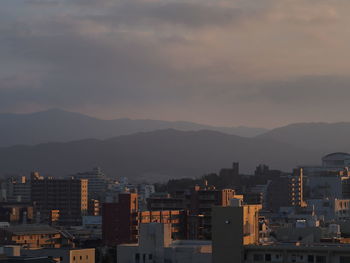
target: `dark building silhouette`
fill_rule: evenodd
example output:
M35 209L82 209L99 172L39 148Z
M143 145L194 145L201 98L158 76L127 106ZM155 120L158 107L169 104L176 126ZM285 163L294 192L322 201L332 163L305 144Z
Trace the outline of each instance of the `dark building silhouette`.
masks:
M302 169L295 169L292 175L284 175L277 178L271 181L268 187L267 194L267 209L277 212L280 207L300 207L304 206L303 195L303 173Z
M85 179L73 179L75 178L64 179L44 178L33 174L31 181L31 194L32 201L37 210L40 214L40 221L46 223L51 223L52 213L54 212L56 221L60 224L65 225L80 225L82 221L82 216L87 213L88 203L87 197L88 193L88 181Z

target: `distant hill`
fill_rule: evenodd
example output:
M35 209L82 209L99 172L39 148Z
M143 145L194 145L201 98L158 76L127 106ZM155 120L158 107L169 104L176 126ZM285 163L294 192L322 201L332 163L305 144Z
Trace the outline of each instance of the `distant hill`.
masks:
M162 129L167 129L171 128L184 131L209 130L220 131L229 134L250 137L266 132L266 130L261 128L237 127L217 127L188 122L176 122L153 120L135 120L127 119L105 120L94 118L81 114L55 109L29 114L0 114L0 146L9 146L21 144L32 145L50 142L65 142L90 138L99 139L105 139L121 135L127 135L140 132L152 131Z
M266 163L275 168L290 170L298 164L313 163L318 163L321 156L316 152L300 149L290 145L265 139L251 138L245 138L213 131L181 131L169 129L123 136L105 140L99 140L93 139L76 141L65 143L49 143L32 146L17 146L0 148L0 173L22 173L27 174L33 170L38 170L44 174L59 175L65 175L88 169L97 165L102 167L110 176L127 176L131 178L155 180L172 178L201 176L206 173L215 172L224 167L230 167L233 161L239 161L243 172L252 171L257 164Z
M350 123L346 122L339 123L301 123L293 124L279 128L274 129L258 136L259 139L264 139L273 140L277 142L287 143L296 147L311 150L315 150L325 152L345 151L346 152L350 151Z

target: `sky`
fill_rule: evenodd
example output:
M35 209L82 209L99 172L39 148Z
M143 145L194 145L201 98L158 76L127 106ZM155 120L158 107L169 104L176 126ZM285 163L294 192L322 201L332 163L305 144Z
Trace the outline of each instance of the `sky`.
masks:
M349 50L350 34L350 0L134 0L2 0L0 4L0 112L31 112L55 108L79 112L105 119L126 117L171 120L183 120L215 125L236 126L241 125L271 128L297 122L327 122L350 121L349 109L350 83L350 54Z

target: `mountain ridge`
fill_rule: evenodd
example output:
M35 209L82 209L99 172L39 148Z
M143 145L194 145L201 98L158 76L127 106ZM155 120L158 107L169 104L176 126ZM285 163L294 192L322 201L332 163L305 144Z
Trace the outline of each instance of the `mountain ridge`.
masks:
M56 109L26 114L18 114L6 113L0 114L0 127L3 127L0 131L0 146L9 146L19 144L23 144L34 145L47 142L64 142L90 138L105 139L115 137L121 135L128 135L144 131L152 131L162 129L172 128L180 130L216 130L230 134L234 134L242 136L253 137L267 130L261 128L237 127L218 127L183 121L166 121L146 119L136 119L136 120L125 118L110 120L104 120L77 113Z
M215 172L224 167L229 167L234 160L240 162L242 172L251 172L259 163L266 163L277 169L290 170L297 165L317 161L321 155L311 151L301 150L287 144L252 138L244 138L213 131L180 131L172 129L168 129L120 136L104 140L91 139L62 143L48 143L31 146L13 146L0 148L0 171L2 175L12 173L27 174L31 171L37 170L47 175L62 176L71 174L98 166L102 167L109 176L116 177L125 176L139 180L145 179L150 180L163 180L172 178L197 177L207 173Z

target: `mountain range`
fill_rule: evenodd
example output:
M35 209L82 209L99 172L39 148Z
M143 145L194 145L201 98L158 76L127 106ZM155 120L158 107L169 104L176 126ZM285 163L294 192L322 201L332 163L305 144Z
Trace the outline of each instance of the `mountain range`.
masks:
M122 135L127 135L136 133L170 128L185 131L212 130L245 137L253 137L267 131L267 129L246 127L241 126L237 127L217 127L189 122L179 121L175 122L155 120L134 120L125 118L113 120L104 120L95 118L81 114L57 109L27 114L0 114L0 146L10 146L19 144L32 145L50 142L63 142L93 138L96 139L105 139Z
M348 142L348 135L350 131L350 123L306 123L294 124L268 131L256 130L254 136L245 132L245 137L233 135L235 128L223 128L183 122L168 122L148 120L136 120L122 119L111 121L105 121L79 114L56 110L23 115L4 114L0 115L0 143L7 146L0 147L0 175L16 173L27 174L31 171L36 170L48 175L59 176L67 175L86 170L96 166L102 167L108 175L117 177L124 176L140 180L163 180L171 178L190 177L196 177L208 173L215 172L224 167L230 167L232 162L236 161L240 162L241 171L245 173L251 173L257 164L264 163L274 168L289 171L298 165L313 164L319 164L322 156L327 153L335 151L350 151L350 146Z

